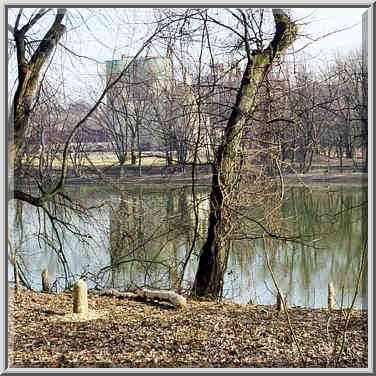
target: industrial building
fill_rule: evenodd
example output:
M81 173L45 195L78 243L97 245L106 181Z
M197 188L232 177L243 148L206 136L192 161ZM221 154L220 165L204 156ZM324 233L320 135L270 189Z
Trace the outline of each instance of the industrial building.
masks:
M123 55L120 60L112 60L106 61L106 81L108 85L118 79L118 81L109 91L107 95L107 102L108 110L121 114L114 120L119 123L114 126L131 128L129 141L132 142L132 136L136 134L142 151L147 150L159 150L161 141L156 133L152 131L151 123L155 117L156 102L161 102L164 98L168 97L172 89L174 80L172 60L168 57L140 57L136 58Z
M145 57L135 58L123 55L121 60L112 60L106 61L106 82L110 83L117 80L121 74L122 77L110 92L108 97L113 97L120 94L124 95L124 90L126 90L130 101L146 99L146 93L150 95L150 90L163 89L167 90L171 89L173 78L173 70L171 58L166 57Z

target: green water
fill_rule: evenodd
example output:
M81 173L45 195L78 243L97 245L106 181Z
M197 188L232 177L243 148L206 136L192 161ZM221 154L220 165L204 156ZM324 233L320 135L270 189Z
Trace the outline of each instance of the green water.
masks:
M69 193L75 197L79 197L84 205L102 204L100 208L93 210L89 219L71 213L63 212L80 232L90 235L85 241L79 240L63 227L59 227L59 239L53 233L48 220L41 212L27 205L22 205L22 221L15 222L15 204L9 207L9 222L25 276L34 289L40 289L40 272L48 266L51 281L56 289L63 288L67 279L71 282L80 277L86 277L89 286L113 287L124 290L146 285L158 288L176 288L180 286L183 292L187 292L193 281L197 266L199 251L206 234L208 202L208 188L200 187L194 201L190 187L178 187L170 188L159 186L141 186L130 189L123 187L121 192L102 186L77 186L69 188ZM327 306L327 282L333 282L336 292L336 307L351 305L361 261L362 250L367 238L367 188L335 186L314 189L290 188L286 194L286 199L281 207L274 211L268 224L273 235L284 236L290 239L262 238L263 230L257 224L235 223L235 239L232 243L224 286L224 300L246 303L251 299L257 304L274 304L276 290L271 277L270 267L290 305L300 305L314 307ZM364 272L356 305L365 308L367 304L367 264ZM262 210L254 207L245 209L249 217L262 218ZM61 261L63 252L67 262L64 269ZM12 265L7 276L12 280Z

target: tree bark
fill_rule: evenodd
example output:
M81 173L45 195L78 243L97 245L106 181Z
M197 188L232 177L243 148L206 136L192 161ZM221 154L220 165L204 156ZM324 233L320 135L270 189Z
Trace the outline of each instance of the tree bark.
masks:
M282 9L272 9L276 28L274 38L265 50L251 53L248 43L248 32L245 14L240 11L243 18L244 34L244 41L248 58L246 66L233 110L227 124L221 144L217 151L213 165L212 185L210 197L210 207L208 232L206 241L203 246L192 291L192 297L218 298L222 292L224 275L227 265L227 261L232 230L231 209L236 199L242 164L242 160L240 152L240 145L245 124L251 115L257 103L257 92L272 66L276 64L296 38L298 27Z
M37 15L32 18L30 22L20 29L16 27L13 31L17 50L18 76L18 83L12 106L12 111L10 119L11 123L11 133L8 140L8 172L12 173L19 157L20 152L25 141L25 133L31 111L32 100L37 88L41 71L58 42L64 34L66 29L62 22L67 9L62 8L57 11L54 22L29 60L27 62L25 51L25 37L30 28L44 16L48 11L42 9Z

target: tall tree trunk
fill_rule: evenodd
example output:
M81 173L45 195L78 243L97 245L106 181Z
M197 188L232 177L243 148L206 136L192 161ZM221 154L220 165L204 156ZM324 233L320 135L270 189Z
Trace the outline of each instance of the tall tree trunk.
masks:
M135 148L136 140L136 136L135 132L132 132L131 141L131 164L132 166L136 165L137 161L136 153Z
M368 145L366 145L365 150L365 154L363 168L363 172L368 172Z
M12 175L14 166L16 166L23 146L25 141L25 134L31 111L32 100L37 88L41 72L53 50L64 33L66 29L62 22L67 9L62 8L57 11L54 22L31 57L27 62L25 50L25 42L26 34L32 26L40 20L49 11L44 9L40 10L30 21L30 22L20 29L16 28L12 30L16 42L17 52L18 76L18 82L12 105L12 109L10 118L11 130L8 140L8 173Z
M127 168L125 164L125 157L123 160L123 157L120 161L119 166L119 179L121 179L125 177L127 173Z
M141 176L142 176L142 153L140 141L140 130L138 125L136 130L137 132L137 139L138 157L138 175Z
M192 291L192 297L202 297L215 298L221 296L229 249L229 243L232 231L231 208L235 203L237 194L242 162L240 147L244 126L256 106L258 89L273 65L277 63L286 50L295 41L298 28L290 19L286 13L280 9L273 9L273 13L276 29L274 37L269 46L263 51L251 52L248 43L248 31L245 14L239 10L243 19L244 33L244 41L248 58L246 66L233 110L227 124L221 144L216 153L213 169L208 232L206 241L203 246Z

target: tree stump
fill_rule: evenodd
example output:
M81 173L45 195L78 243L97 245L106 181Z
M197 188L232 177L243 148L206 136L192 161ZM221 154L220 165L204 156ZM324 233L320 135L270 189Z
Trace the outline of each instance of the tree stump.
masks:
M86 283L82 280L79 280L75 283L74 288L74 295L73 308L73 312L76 313L82 317L87 317L88 315L88 302L87 287Z
M42 272L41 276L42 280L42 291L45 292L49 292L50 290L48 275L48 270L46 267Z
M328 310L331 311L334 309L334 287L331 281L328 285Z

